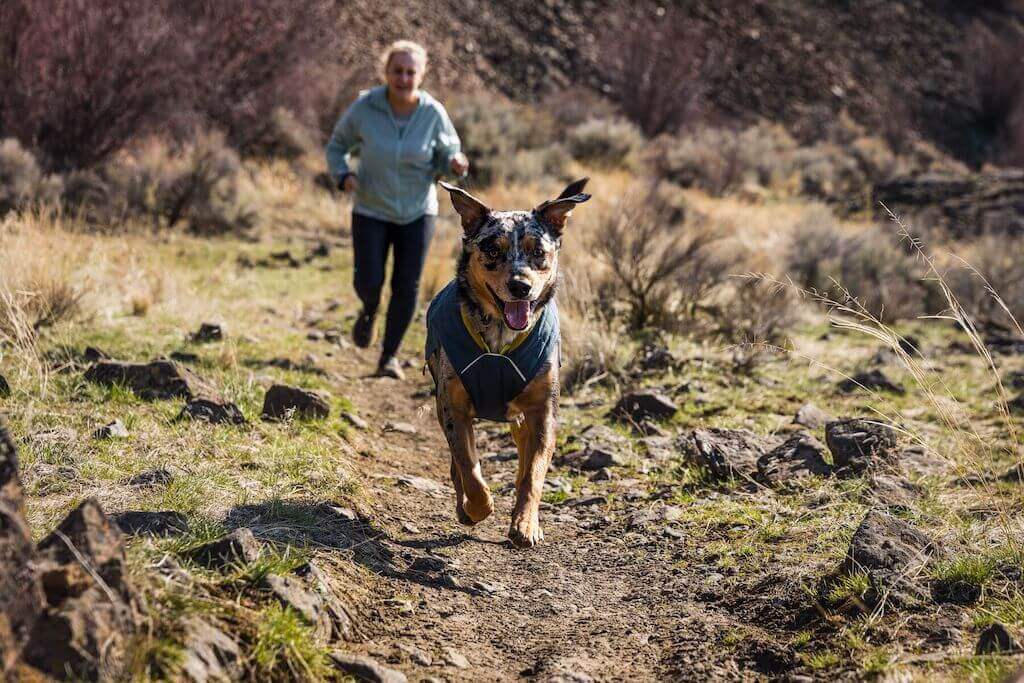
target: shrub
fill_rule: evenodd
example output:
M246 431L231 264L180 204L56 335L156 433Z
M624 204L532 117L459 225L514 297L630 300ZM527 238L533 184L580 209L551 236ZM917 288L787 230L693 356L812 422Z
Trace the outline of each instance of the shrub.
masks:
M986 323L1012 324L999 301L993 295L993 291L1005 305L1013 319L1019 321L1024 320L1024 264L1019 257L1024 244L1024 238L987 234L962 248L954 265L945 272L943 276L959 302L973 319Z
M169 227L185 219L191 232L203 235L215 235L249 230L255 224L255 210L246 194L246 184L243 170L237 153L225 145L223 136L216 134L200 136L190 152L185 170L169 184L160 202Z
M196 119L224 130L232 144L243 148L264 138L275 125L273 111L282 105L301 111L314 90L317 63L332 42L331 5L327 0L298 0L283 5L275 0L156 0L141 4L132 0L55 0L45 3L32 0L4 0L0 10L0 129L39 152L44 167L61 171L96 166L146 130L189 130Z
M912 254L901 248L890 229L875 227L856 234L842 234L832 217L817 211L794 227L787 259L790 276L801 286L817 291L844 305L852 299L884 323L935 312L934 289L925 282L923 269Z
M545 176L561 177L568 155L556 139L554 120L540 110L510 102L497 100L492 95L474 95L454 101L450 109L453 122L460 134L464 150L472 161L470 178L481 185L522 181L539 181Z
M605 218L593 237L592 248L608 269L609 275L602 284L606 298L625 301L629 309L629 326L636 331L653 325L673 332L685 328L694 318L705 298L722 284L732 260L717 253L714 247L722 236L699 219L679 220L679 208L666 199L664 187L654 186L646 191L624 199Z
M20 209L33 200L42 178L36 159L30 152L24 149L16 139L5 139L0 142L0 216L10 211Z
M602 47L598 67L606 84L605 93L635 123L649 136L675 132L698 117L700 100L704 91L709 54L708 41L683 12L675 8L661 9L654 13L639 12L629 7L610 12L606 26L599 34L599 43Z
M644 139L638 128L630 122L623 120L591 119L573 128L569 133L568 140L569 149L573 157L582 162L605 167L628 167L644 143Z
M998 163L1024 165L1024 74L1024 48L1018 34L1000 35L983 28L976 28L968 41L967 60L974 87L975 126L980 134L984 155Z

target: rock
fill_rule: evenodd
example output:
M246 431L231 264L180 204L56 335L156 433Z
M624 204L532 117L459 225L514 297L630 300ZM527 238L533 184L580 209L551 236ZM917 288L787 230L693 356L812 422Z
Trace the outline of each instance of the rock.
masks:
M433 663L433 657L417 647L403 643L398 643L397 645L398 649L407 654L413 662L421 666L425 666L430 667Z
M761 480L774 486L785 486L790 482L814 476L826 476L831 474L832 468L824 459L826 448L818 440L809 434L801 432L789 437L784 443L758 458L756 465Z
M210 569L226 570L233 563L249 563L255 561L260 556L261 546L252 533L250 529L244 527L235 530L223 538L201 545L190 550L186 553L188 557L200 565Z
M311 391L285 385L275 384L266 392L262 413L264 419L286 419L290 417L305 419L323 419L329 416L330 408L329 397L322 392Z
M1017 371L1012 371L1007 374L1003 381L1004 385L1017 389L1024 389L1024 370L1015 370Z
M612 411L612 416L622 420L629 421L638 424L647 419L660 420L671 418L678 412L678 408L673 401L663 394L655 391L643 390L629 393L621 397Z
M1011 413L1018 414L1024 414L1024 394L1021 394L1016 397L1007 401L1007 408Z
M0 375L0 398L6 398L10 397L11 393L11 389L9 384L3 375Z
M880 506L902 509L909 509L915 502L921 498L922 492L919 487L907 480L896 475L884 473L879 473L872 476L869 485L868 497L871 501Z
M466 669L470 667L470 663L466 657L452 648L445 648L444 653L444 661L451 666L460 669Z
M877 509L871 509L866 515L853 535L842 569L844 573L865 572L871 581L871 593L867 598L874 604L883 599L899 604L909 604L925 598L929 593L914 581L935 550L929 538L908 522Z
M833 462L837 468L845 468L852 472L861 472L879 461L893 458L897 442L897 433L893 428L876 420L864 419L844 419L826 423L826 443L833 456Z
M384 429L389 432L394 432L412 435L417 433L417 428L412 424L404 422L387 422Z
M750 478L756 475L758 459L765 454L767 443L749 430L741 429L737 430L713 428L705 430L695 430L683 440L681 449L699 465L709 470L712 475L720 479L726 479L735 477Z
M173 480L175 475L172 471L164 468L156 468L142 472L129 479L126 484L133 487L146 488L169 485Z
M325 339L325 335L323 331L315 329L307 333L307 339L311 341L322 341Z
M125 363L108 360L102 360L92 365L85 373L85 380L105 386L123 385L129 388L139 397L146 400L177 398L191 399L199 396L214 397L218 396L212 387L186 368L172 360L159 360L148 363Z
M579 468L586 471L595 471L605 469L614 466L621 466L626 464L626 459L618 452L597 447L588 447L582 453L579 459Z
M237 643L221 630L196 617L189 617L180 622L184 632L182 641L185 646L181 663L182 670L194 683L206 683L210 681L226 681L240 679L242 671L242 653Z
M365 430L369 428L369 423L364 419L355 413L348 411L343 411L341 414L342 419L351 425L361 430Z
M129 434L128 430L120 420L115 420L99 428L93 432L93 438L100 440L116 438L127 438Z
M331 653L331 658L334 664L342 671L353 676L358 680L370 683L407 683L407 678L403 673L386 667L369 657L336 651Z
M826 423L834 418L827 413L811 403L804 403L798 410L794 418L793 423L815 430L823 427Z
M903 395L905 391L903 387L893 382L880 370L875 369L869 371L856 373L851 377L842 381L838 384L838 388L841 392L850 393L859 389L863 389L871 391L885 391Z
M113 515L113 522L126 534L138 536L143 535L165 537L186 533L189 528L187 520L181 513L174 511L126 511Z
M141 622L138 598L128 579L121 532L109 520L96 500L89 498L69 514L56 530L39 543L36 568L44 589L46 606L34 624L22 656L25 663L53 677L95 680L101 676L115 680L130 656L131 637Z
M88 346L84 351L81 358L86 363L92 364L102 360L109 360L110 356L102 350L96 347Z
M203 343L223 340L225 337L224 331L221 325L216 323L202 323L197 331L191 335L190 340L195 343Z
M593 474L589 479L590 481L595 482L601 482L608 481L612 480L613 476L612 471L607 467L603 467Z
M171 360L186 363L196 363L200 360L198 354L180 351L175 351L168 355Z
M223 423L237 425L246 424L246 419L235 403L227 401L202 398L194 398L187 402L178 416L178 420L186 419L219 424Z
M449 488L434 480L411 475L401 475L396 477L396 480L399 485L405 486L428 494L435 497L441 497L449 495L451 491Z
M648 508L635 512L628 518L627 527L633 529L643 527L652 524L663 524L676 522L683 518L683 510L680 506L664 505L655 505Z
M4 423L0 417L0 679L7 680L12 673L22 647L28 638L31 628L42 609L44 599L41 584L33 569L36 553L25 514L23 492L19 478L17 452Z
M975 655L1000 654L1019 652L1022 648L1003 624L996 622L987 627L980 635L975 648Z
M677 361L667 347L662 346L655 344L645 344L637 356L634 362L642 369L646 371L662 370L666 370L676 365Z
M267 575L263 581L263 587L270 592L285 606L296 610L313 627L315 637L325 642L351 637L352 624L348 612L337 597L331 590L323 573L315 564L309 563L297 569L293 576Z

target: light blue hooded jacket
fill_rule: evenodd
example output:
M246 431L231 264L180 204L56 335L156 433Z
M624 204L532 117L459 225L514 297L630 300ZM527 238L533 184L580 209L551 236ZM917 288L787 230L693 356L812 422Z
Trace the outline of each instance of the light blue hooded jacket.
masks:
M362 92L337 122L326 148L326 157L329 170L336 184L346 173L353 172L350 166L351 155L357 152L359 159L358 174L359 184L353 212L397 224L407 224L425 215L438 215L438 203L435 182L437 177L448 172L451 160L461 149L460 139L443 105L425 91L419 90L419 103L404 128L400 129L387 98L386 87L382 85Z

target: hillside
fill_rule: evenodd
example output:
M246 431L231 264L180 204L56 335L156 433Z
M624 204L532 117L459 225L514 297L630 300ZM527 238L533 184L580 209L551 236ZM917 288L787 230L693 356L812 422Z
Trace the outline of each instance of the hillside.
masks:
M1011 35L1021 32L1021 16L1012 3L913 0L849 2L762 0L755 2L679 2L679 7L714 51L707 73L705 118L712 121L747 123L763 118L784 123L803 140L820 137L824 123L844 109L863 124L892 134L909 129L967 162L979 161L992 135L978 109L977 92L971 81L971 37L975 26L986 26ZM541 3L436 0L388 9L373 2L350 2L340 8L346 58L364 63L381 45L400 36L411 35L429 45L434 56L433 83L443 90L471 90L483 86L521 101L533 101L580 85L599 92L603 82L599 67L602 53L615 47L598 38L618 4L604 0L551 0ZM640 12L657 7L657 3L634 3Z

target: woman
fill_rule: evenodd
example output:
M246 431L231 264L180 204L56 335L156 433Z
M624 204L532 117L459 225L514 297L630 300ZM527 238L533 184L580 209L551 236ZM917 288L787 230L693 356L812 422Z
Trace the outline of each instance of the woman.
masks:
M401 379L403 375L396 353L415 312L421 274L435 226L438 207L435 180L441 174L465 175L470 164L460 149L460 140L443 105L420 88L428 60L424 47L409 41L399 41L389 46L380 59L385 84L363 92L338 121L326 149L328 168L341 190L355 195L352 220L354 255L354 286L363 306L352 330L356 346L367 348L374 340L376 315L384 282L386 261L389 249L393 250L393 270L391 280L391 300L388 306L378 375ZM350 168L350 154L359 151L358 173Z

